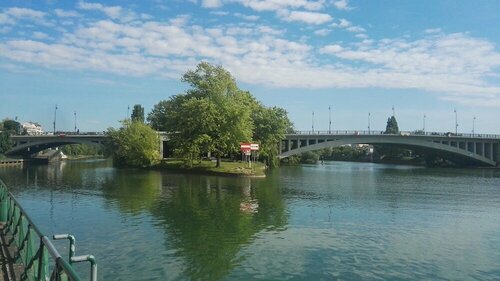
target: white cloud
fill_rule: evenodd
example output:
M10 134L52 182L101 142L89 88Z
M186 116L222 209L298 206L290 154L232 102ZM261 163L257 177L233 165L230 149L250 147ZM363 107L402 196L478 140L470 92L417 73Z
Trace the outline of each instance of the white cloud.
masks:
M217 8L222 6L222 4L221 0L202 0L202 6L206 8Z
M231 2L236 2L253 9L257 11L277 11L285 9L297 9L302 8L308 10L320 10L324 8L325 2L324 0L313 1L305 0L234 0Z
M319 36L327 36L331 31L331 30L324 28L323 29L319 29L314 31L314 35L315 34Z
M78 8L84 10L94 10L99 11L105 14L109 17L113 19L115 19L119 18L123 9L119 6L105 6L99 3L95 3L80 1L78 4Z
M350 32L357 33L361 33L366 31L365 29L359 26L356 26L354 25L349 21L345 19L339 19L339 21L334 23L330 24L330 27L344 29Z
M55 9L54 11L57 16L60 17L78 17L81 15L78 12L74 11L68 11L60 9Z
M40 11L24 8L13 7L7 9L2 13L0 13L0 24L10 25L14 25L20 20L26 20L35 22L44 25L49 24L45 20L45 13Z
M25 32L14 39L0 41L0 56L5 61L14 65L38 66L43 69L61 69L71 71L87 71L99 73L112 73L127 76L153 76L169 79L178 79L181 73L203 60L223 65L234 74L239 81L275 87L322 88L357 88L420 89L438 93L442 98L463 102L480 101L485 104L500 106L500 86L497 77L500 66L500 54L491 42L464 34L429 33L417 40L403 37L369 40L363 32L355 35L364 40L356 43L332 43L316 48L308 44L307 38L294 40L287 38L287 31L256 23L246 23L237 25L208 27L194 25L183 16L162 22L145 19L125 22L120 19L127 11L121 9L120 18L100 20L87 18L76 25L65 26L65 30L56 29L64 19L60 19L52 32L41 33ZM318 13L309 11L293 13L287 11L288 20L297 20L311 24L332 20L330 16L318 21ZM12 13L5 9L0 18L4 21L16 21L33 13L29 11L16 10ZM316 35L326 34L330 27L346 29L356 26L347 20L341 19L325 28L315 30ZM48 38L43 34L51 34L50 41L37 40ZM47 15L35 13L43 21ZM86 3L97 9L107 8Z
M247 15L239 13L235 13L234 16L250 21L256 21L261 17L254 15Z
M337 9L342 10L348 10L352 9L348 4L348 0L339 0L337 1L333 1L333 4Z
M339 52L343 50L343 48L339 45L335 44L333 45L328 45L324 47L320 48L320 53L325 54L334 54Z
M324 13L313 12L301 11L292 11L290 12L286 11L282 11L277 14L283 19L283 20L291 22L291 21L304 22L304 23L317 25L326 23L331 21L332 19L333 18L329 15Z
M38 39L48 39L49 37L48 35L42 32L40 32L36 31L38 32L33 32L33 38Z

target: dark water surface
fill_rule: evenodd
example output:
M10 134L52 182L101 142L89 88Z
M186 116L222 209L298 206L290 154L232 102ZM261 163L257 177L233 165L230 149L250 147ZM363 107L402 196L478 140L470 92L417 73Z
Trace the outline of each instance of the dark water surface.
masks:
M53 165L18 168L0 168L0 176L45 234L70 233L77 237L77 255L94 254L98 260L100 280L500 280L500 170L428 169L404 166L363 163L331 162L320 165L285 167L272 171L266 179L232 178L137 170L116 170L105 160L90 160ZM56 242L63 256L67 254L67 242ZM84 277L87 273L88 265L76 265Z

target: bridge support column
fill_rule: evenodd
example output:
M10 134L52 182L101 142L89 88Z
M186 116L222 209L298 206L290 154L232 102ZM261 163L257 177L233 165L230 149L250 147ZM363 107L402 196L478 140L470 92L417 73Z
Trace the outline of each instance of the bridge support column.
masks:
M496 164L500 164L500 143L496 143L492 146L494 147L493 152L494 150L494 159L492 159L498 163Z
M485 144L486 143L482 142L482 154L481 154L484 158L485 156Z
M494 143L490 143L489 146L490 144L490 152L489 159L494 160L494 150L493 152L494 148Z

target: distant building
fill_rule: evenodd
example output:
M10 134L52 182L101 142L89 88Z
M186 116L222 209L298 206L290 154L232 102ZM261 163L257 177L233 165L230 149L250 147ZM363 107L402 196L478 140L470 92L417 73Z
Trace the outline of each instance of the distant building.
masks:
M22 127L25 134L30 135L41 135L44 133L42 128L41 125L35 122L24 122L26 123L22 123Z

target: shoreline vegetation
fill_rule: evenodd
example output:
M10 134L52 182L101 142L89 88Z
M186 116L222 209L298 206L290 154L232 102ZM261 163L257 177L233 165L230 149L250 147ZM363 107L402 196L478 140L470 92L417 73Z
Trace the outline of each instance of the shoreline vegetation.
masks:
M181 159L169 159L167 160L163 160L159 163L152 166L149 168L156 170L172 171L189 173L215 175L242 177L265 177L266 166L260 162L256 162L252 163L252 167L250 168L247 162L238 161L234 162L221 161L220 167L215 167L215 160L205 160L194 162L191 166L187 166Z

